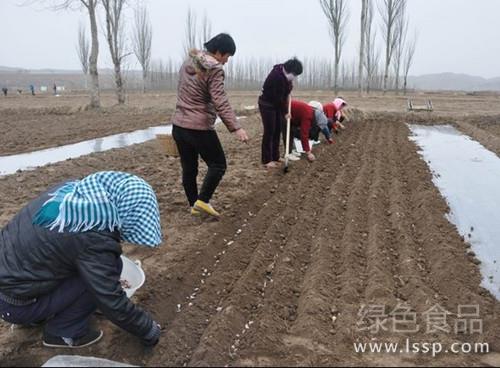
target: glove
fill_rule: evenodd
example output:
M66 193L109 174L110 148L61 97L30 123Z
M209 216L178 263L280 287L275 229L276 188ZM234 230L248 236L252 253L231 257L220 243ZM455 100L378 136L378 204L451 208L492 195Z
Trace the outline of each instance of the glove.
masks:
M161 326L157 323L153 321L153 325L151 329L146 336L143 337L142 341L141 341L144 346L149 347L153 347L158 344L161 332Z

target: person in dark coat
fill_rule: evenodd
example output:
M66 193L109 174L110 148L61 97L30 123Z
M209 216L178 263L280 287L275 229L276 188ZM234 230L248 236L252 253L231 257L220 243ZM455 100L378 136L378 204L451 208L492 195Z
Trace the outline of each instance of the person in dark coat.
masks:
M0 316L6 322L22 325L44 325L43 345L47 347L66 348L75 348L88 346L100 340L103 333L90 327L89 320L97 308L116 325L140 338L145 346L154 346L159 340L161 328L148 313L131 302L122 288L120 279L122 264L121 241L153 247L158 246L162 240L158 205L155 193L149 184L139 177L126 173L109 171L92 174L79 181L70 181L58 185L27 204L0 232Z
M288 112L288 103L293 86L293 80L303 72L303 67L301 62L297 59L293 58L282 64L275 65L267 77L263 85L262 92L259 98L258 102L264 129L262 140L261 157L262 164L267 168L276 168L280 158L279 149L281 131L282 131L285 125L285 119Z
M4 87L3 86L2 91L5 97L7 97L8 93L8 88Z

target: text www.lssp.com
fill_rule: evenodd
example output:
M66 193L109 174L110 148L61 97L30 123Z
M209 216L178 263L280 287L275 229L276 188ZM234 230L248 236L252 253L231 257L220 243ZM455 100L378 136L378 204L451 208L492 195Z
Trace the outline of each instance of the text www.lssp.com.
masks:
M356 353L381 353L404 354L429 354L433 357L441 353L450 354L485 354L489 353L489 343L454 343L448 346L438 342L413 343L407 338L405 344L382 342L354 343L354 349Z

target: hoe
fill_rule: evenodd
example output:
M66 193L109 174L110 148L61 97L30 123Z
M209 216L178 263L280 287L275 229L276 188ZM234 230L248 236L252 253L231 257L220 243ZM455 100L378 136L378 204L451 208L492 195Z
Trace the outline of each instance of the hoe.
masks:
M287 121L286 134L285 155L284 157L285 161L284 169L284 173L288 173L289 169L289 157L290 139L291 119L291 95L289 96L288 107L288 112Z

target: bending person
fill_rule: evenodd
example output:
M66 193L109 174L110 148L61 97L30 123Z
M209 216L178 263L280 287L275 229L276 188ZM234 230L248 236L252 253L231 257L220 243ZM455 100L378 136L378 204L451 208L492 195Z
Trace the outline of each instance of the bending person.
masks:
M315 109L305 102L297 100L291 100L291 116L290 145L289 152L287 152L289 159L294 160L300 159L296 155L291 154L294 134L294 131L300 132L300 139L302 147L306 154L308 160L311 162L315 160L315 156L312 152L309 142L310 132L315 123ZM284 139L286 142L286 132L284 135Z
M227 95L224 89L224 75L223 66L236 51L234 40L227 34L219 34L205 44L206 51L190 50L189 57L180 68L176 109L173 119L173 137L176 142L180 156L182 168L182 180L185 192L193 215L198 215L203 212L216 217L221 216L209 203L226 170L227 165L224 151L215 130L214 124L218 115L229 131L235 134L238 139L244 142L248 140L247 133L240 127L235 114L229 103ZM199 194L197 184L198 166L199 155L209 167Z
M0 232L0 315L6 322L23 325L44 325L43 345L48 347L67 348L86 347L102 339L103 332L90 328L89 319L97 308L116 325L140 338L144 345L153 346L158 342L161 329L151 316L129 300L120 284L122 241L153 247L158 246L162 240L158 204L153 188L142 179L130 174L118 172L98 172L78 181L65 182L46 192L26 205Z
M341 98L336 98L334 101L323 105L323 110L328 120L328 124L331 130L338 134L339 129L345 129L345 127L342 123L345 118L343 110L347 105L346 101Z
M329 125L327 117L323 111L323 107L321 103L317 101L310 101L309 104L314 110L314 117L315 117L313 126L310 131L310 139L314 141L319 141L319 132L322 132L328 144L333 144L334 142L331 133L331 126Z

